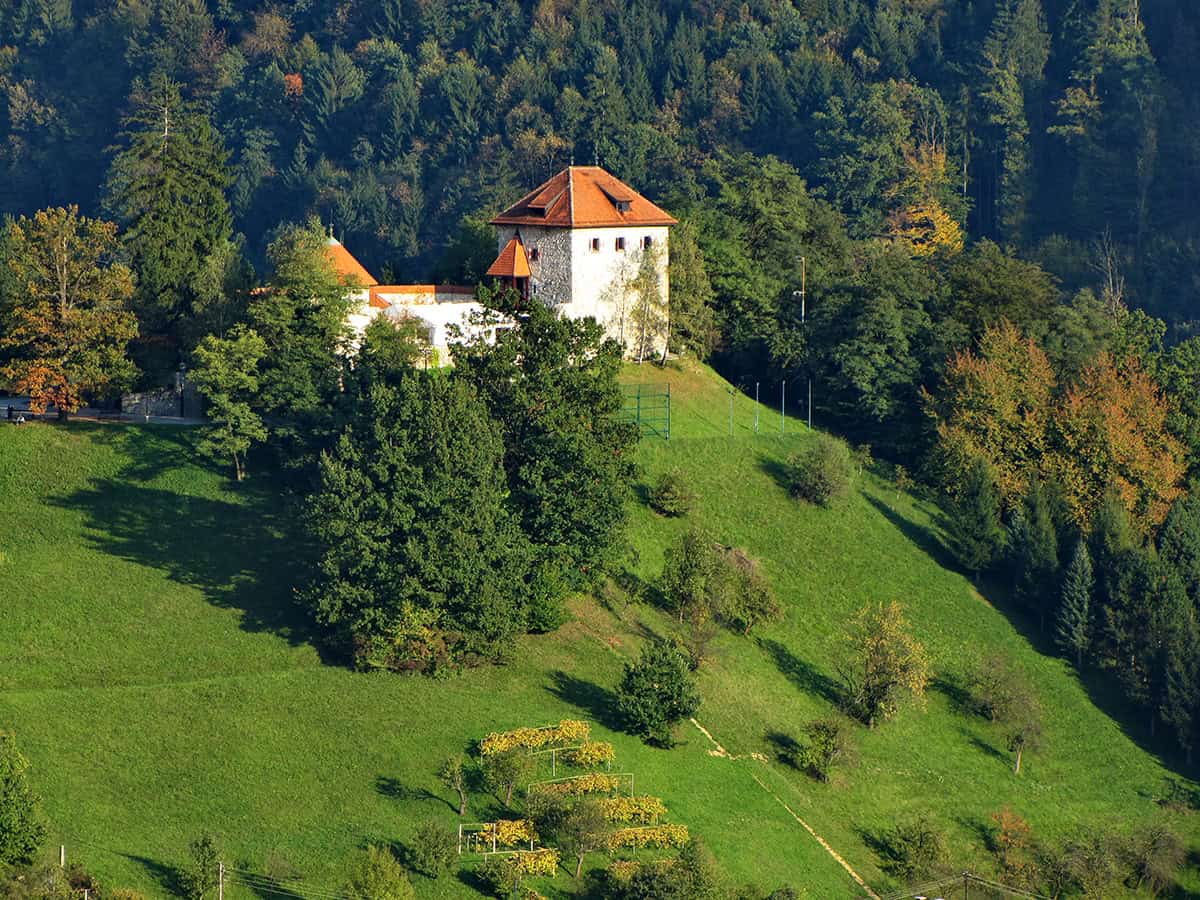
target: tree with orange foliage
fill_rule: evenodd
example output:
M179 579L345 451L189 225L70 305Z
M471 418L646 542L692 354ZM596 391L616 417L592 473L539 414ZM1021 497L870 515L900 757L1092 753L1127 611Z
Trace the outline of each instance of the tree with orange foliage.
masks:
M944 372L941 390L936 397L926 394L926 409L935 421L938 439L934 457L943 483L953 494L965 481L974 459L983 459L991 468L1004 506L1009 507L1026 489L1030 475L1040 471L1047 448L1048 423L1052 417L1056 377L1046 356L1033 340L1025 338L1013 324L1003 320L987 328L980 341L978 351L963 350L950 359Z
M126 355L127 343L137 335L137 322L128 305L134 289L130 268L112 260L118 246L116 224L80 216L76 206L38 211L32 219L23 217L7 226L9 293L0 307L0 374L16 391L29 394L33 411L42 412L52 404L63 415L81 407L86 393L106 394L128 386L137 371Z
M1063 399L1053 421L1052 449L1046 469L1063 485L1065 498L1078 524L1085 525L1110 488L1115 490L1134 522L1144 533L1163 523L1173 501L1180 496L1187 467L1184 446L1167 430L1168 403L1161 391L1134 358L1117 365L1107 354L1101 354L1083 373Z

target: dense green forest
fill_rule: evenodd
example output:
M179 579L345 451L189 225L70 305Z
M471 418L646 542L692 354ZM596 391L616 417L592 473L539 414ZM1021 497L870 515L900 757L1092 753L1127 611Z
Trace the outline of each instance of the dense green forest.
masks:
M408 279L463 274L463 254L445 254L464 218L487 216L571 160L599 163L686 218L729 189L728 178L706 165L726 153L776 157L796 169L811 193L842 215L851 238L897 233L927 221L1016 248L1054 273L1068 292L1096 283L1097 243L1103 243L1128 300L1183 328L1200 293L1200 92L1200 10L1185 0L763 0L746 3L428 0L252 2L245 0L1 0L0 5L0 212L17 214L69 203L132 220L117 154L135 142L138 125L170 113L171 99L146 97L155 75L172 79L215 132L214 161L229 200L232 227L218 215L202 244L240 232L248 258L262 260L272 229L315 212L334 226L372 270ZM802 248L792 243L773 264L790 272ZM745 325L726 317L723 337L735 344Z

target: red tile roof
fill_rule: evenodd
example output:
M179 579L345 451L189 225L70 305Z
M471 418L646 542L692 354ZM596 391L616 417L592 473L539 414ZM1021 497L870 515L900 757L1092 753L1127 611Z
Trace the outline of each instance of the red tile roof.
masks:
M359 287L370 287L378 284L378 282L339 241L332 237L328 237L326 253L338 275L346 279L351 278L357 282Z
M512 237L486 272L488 276L512 278L529 278L531 273L525 249L522 243L518 237Z
M571 166L563 170L492 220L493 225L538 225L554 227L595 227L665 225L677 224L677 220L603 169L597 166Z

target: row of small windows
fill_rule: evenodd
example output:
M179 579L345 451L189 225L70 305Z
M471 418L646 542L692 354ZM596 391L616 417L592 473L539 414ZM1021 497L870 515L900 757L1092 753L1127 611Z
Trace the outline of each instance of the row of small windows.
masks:
M626 249L626 237L616 237L614 244L614 249L618 252L624 252ZM540 249L536 246L529 248L528 257L531 262L537 262L540 258ZM590 248L592 252L600 252L602 246L602 242L600 238L592 238L590 244ZM653 245L653 236L646 235L641 238L641 245L643 249L650 249Z
M619 252L624 252L626 248L626 237L617 237L615 240L615 250ZM591 252L600 252L601 248L601 238L591 238ZM649 249L653 244L653 237L648 235L641 239L643 249Z

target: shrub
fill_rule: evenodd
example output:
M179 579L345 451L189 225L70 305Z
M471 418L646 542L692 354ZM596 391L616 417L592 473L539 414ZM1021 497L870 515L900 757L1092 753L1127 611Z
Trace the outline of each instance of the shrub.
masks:
M920 817L899 825L883 839L886 857L885 867L891 874L908 881L927 877L937 872L945 862L947 854L944 836L927 817Z
M621 781L620 776L597 773L589 773L559 782L535 785L531 790L538 794L566 797L571 796L581 796L594 793L611 793L619 790Z
M45 837L46 830L39 807L39 799L28 782L27 775L29 762L17 749L14 736L0 730L0 865L30 863Z
M666 806L660 798L647 795L610 798L599 801L607 822L615 824L631 824L650 825L655 823L666 814Z
M684 825L674 824L663 824L654 826L624 828L613 831L607 836L606 845L609 851L621 849L671 848L680 848L686 845L690 840L688 828Z
M836 669L841 679L846 703L849 711L870 728L878 721L890 718L897 711L902 695L909 694L918 699L922 698L929 679L929 659L925 648L914 639L900 604L892 603L863 607L854 618L835 661Z
M211 895L215 895L218 875L218 869L220 856L215 837L210 834L204 834L190 844L191 865L182 875L184 894L189 900L205 900Z
M828 506L847 491L850 485L852 473L852 462L849 451L844 443L826 434L819 434L809 446L789 459L786 465L786 480L789 491L795 496L817 505Z
M482 840L490 843L494 834L497 848L509 848L527 844L531 841L536 841L538 836L533 823L526 819L502 820L485 824L479 833Z
M533 851L520 851L514 854L502 857L490 857L477 869L477 874L491 889L497 896L508 897L518 892L524 878L536 876L552 876L556 873L560 858L559 851L546 848Z
M436 878L451 867L457 856L457 837L454 831L435 820L428 820L419 826L414 834L409 851L410 862L414 869L432 878Z
M649 501L652 508L662 515L672 517L682 517L690 512L696 499L694 494L677 472L670 472L662 475L650 490Z
M746 636L758 624L776 620L782 616L782 610L769 583L763 575L759 563L744 550L739 548L728 548L723 552L717 579L718 614L724 623Z
M826 718L809 722L803 729L806 739L805 743L796 751L795 761L797 766L819 781L829 783L832 768L847 756L849 749L849 734L844 722L838 718Z
M556 725L537 727L524 727L505 732L490 732L480 743L480 754L485 756L517 749L533 750L586 741L590 735L590 726L584 721L563 719Z
M351 900L413 900L415 893L404 869L389 849L369 845L346 887L345 892Z
M586 741L578 748L567 751L564 755L566 761L575 766L589 768L611 763L615 758L615 751L611 743L600 741Z
M631 732L662 746L670 745L672 727L681 719L691 715L699 708L700 698L686 658L675 646L666 641L656 640L644 646L637 663L626 664L623 679L618 688L618 708Z

